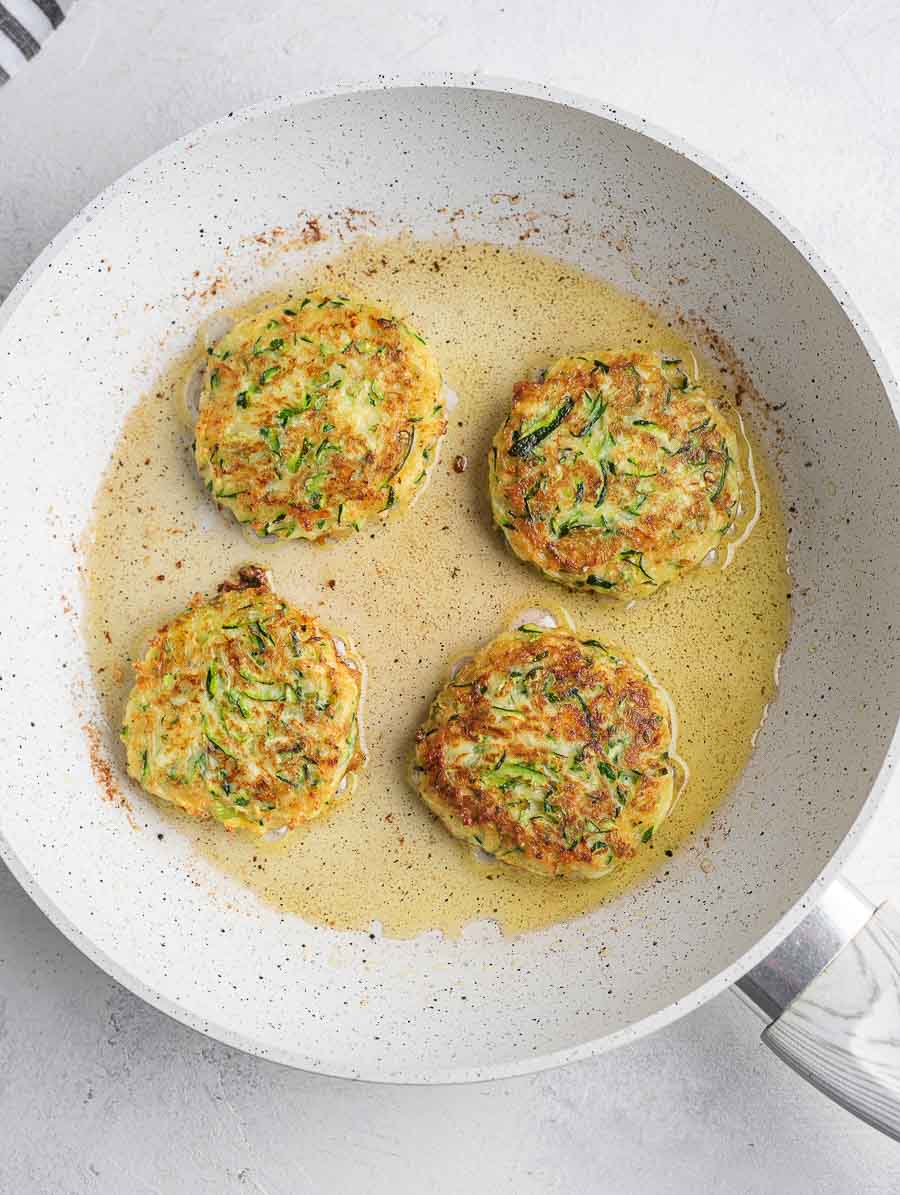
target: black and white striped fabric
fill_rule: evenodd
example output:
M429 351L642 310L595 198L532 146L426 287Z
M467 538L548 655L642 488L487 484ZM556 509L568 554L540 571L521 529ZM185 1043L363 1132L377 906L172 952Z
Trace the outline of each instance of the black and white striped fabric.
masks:
M4 83L22 66L35 56L48 36L62 23L72 0L0 0L0 86Z

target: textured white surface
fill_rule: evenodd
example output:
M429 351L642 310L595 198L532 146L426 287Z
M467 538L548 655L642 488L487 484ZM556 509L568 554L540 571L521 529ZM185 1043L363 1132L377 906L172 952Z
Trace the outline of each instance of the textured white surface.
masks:
M764 1191L889 1192L900 1185L899 1149L845 1115L775 1062L754 1038L759 1026L732 997L722 997L660 1036L570 1069L493 1086L423 1091L364 1087L287 1072L210 1043L152 1011L108 980L72 948L5 875L0 950L0 1191L187 1191L458 1190ZM794 221L845 281L900 371L900 314L894 224L900 169L900 18L891 2L746 5L681 4L641 4L560 4L543 8L478 4L275 4L252 14L236 0L197 0L188 7L148 2L139 10L82 0L46 51L0 95L0 293L5 293L38 250L79 207L126 167L203 120L274 93L386 73L455 68L539 78L600 96L671 128L737 171ZM847 873L876 899L899 894L897 788Z

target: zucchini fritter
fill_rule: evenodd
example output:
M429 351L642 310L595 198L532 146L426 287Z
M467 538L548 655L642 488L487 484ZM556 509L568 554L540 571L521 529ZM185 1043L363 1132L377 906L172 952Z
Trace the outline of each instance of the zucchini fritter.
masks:
M385 309L344 295L316 292L238 322L209 352L196 425L195 458L202 478L214 499L259 535L315 540L352 531L411 502L426 481L446 426L439 368L420 335Z
M527 625L499 636L476 654L440 692L416 737L411 780L426 803L454 836L474 843L505 863L542 874L597 877L634 855L668 813L674 794L674 764L669 755L673 731L667 699L641 668L592 639L582 640L569 631Z
M536 565L547 577L570 587L587 588L625 600L646 596L697 565L732 526L738 510L740 479L735 433L700 386L691 384L679 361L649 353L611 351L559 360L541 382L517 382L510 413L494 438L490 461L490 489L494 518L516 555Z
M127 703L123 730L129 774L152 794L199 818L214 817L230 830L240 827L257 833L288 828L315 817L352 791L351 780L363 761L359 731L361 675L339 652L334 639L315 619L288 605L270 590L263 570L253 566L241 570L237 584L225 582L215 600L196 599L189 609L157 632L144 658L133 666L138 676Z

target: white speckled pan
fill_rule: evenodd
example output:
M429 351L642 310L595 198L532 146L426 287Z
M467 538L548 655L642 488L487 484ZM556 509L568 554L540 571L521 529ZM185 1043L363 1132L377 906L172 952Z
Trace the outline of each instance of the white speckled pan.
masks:
M711 163L640 121L592 102L525 85L444 79L276 101L225 118L167 148L108 189L60 234L23 278L0 314L4 627L0 640L3 710L0 726L6 787L0 810L2 854L34 899L70 938L116 978L169 1014L226 1042L293 1066L365 1079L436 1082L513 1075L588 1055L660 1027L726 987L773 950L818 903L884 789L900 694L897 635L900 438L891 405L898 396L872 338L827 270L779 218ZM279 915L215 872L173 866L178 836L157 841L153 807L141 811L151 830L134 831L119 806L101 799L82 725L96 715L78 623L80 591L75 550L111 446L160 346L172 356L190 342L198 320L226 303L211 284L226 257L231 303L279 281L290 257L261 254L252 233L348 207L374 212L381 228L447 235L447 207L467 212L455 228L467 238L516 242L519 227L501 221L491 195L511 190L547 214L532 244L704 320L737 350L769 402L780 406L785 435L777 450L790 510L795 619L778 695L738 789L727 800L711 845L717 881L712 885L688 853L676 854L667 884L645 884L583 919L509 940L480 924L454 942L433 934L406 942L324 930ZM103 749L120 766L112 735ZM895 958L884 984L897 984Z

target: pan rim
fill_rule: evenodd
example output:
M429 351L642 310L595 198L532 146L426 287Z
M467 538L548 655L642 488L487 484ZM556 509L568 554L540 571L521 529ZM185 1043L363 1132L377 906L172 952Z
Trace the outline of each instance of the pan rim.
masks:
M126 966L111 958L71 921L62 908L44 892L37 878L16 855L0 826L0 856L32 900L70 942L112 978L173 1019L241 1051L297 1069L339 1078L428 1086L496 1080L534 1073L598 1055L658 1030L694 1010L733 983L778 946L802 920L833 881L879 807L900 758L900 718L883 763L850 828L813 882L750 949L678 1000L607 1035L552 1052L481 1067L425 1067L397 1071L342 1067L292 1049L271 1049L238 1032L200 1016L152 988ZM552 86L507 77L456 72L428 72L416 77L388 76L272 97L199 126L142 160L107 186L59 231L24 273L0 307L0 336L15 310L66 243L148 168L196 140L279 111L314 101L370 92L423 88L487 91L549 102L588 113L629 129L679 154L734 191L786 238L829 289L853 327L874 366L896 418L900 421L900 388L869 325L849 293L812 246L776 208L721 163L679 137L637 115L591 97Z

